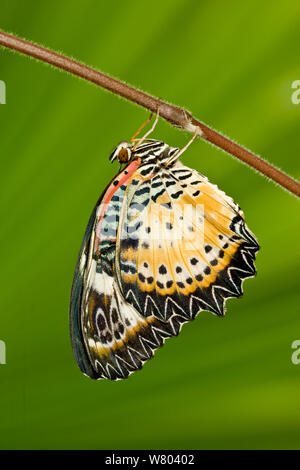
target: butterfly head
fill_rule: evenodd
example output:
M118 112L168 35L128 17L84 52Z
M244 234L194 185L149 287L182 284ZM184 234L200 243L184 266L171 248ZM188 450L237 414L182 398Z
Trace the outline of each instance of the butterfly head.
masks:
M126 141L121 141L114 151L112 153L110 156L109 160L112 162L117 159L118 160L120 164L126 163L130 161L132 155L132 151L133 145Z
M140 143L130 143L125 141L121 141L109 158L111 162L118 160L120 164L126 163L132 160L139 158L141 159L142 163L159 163L157 164L168 166L168 162L172 159L172 165L177 160L176 155L179 151L179 149L174 147L170 147L163 142L156 140L152 139L148 139Z

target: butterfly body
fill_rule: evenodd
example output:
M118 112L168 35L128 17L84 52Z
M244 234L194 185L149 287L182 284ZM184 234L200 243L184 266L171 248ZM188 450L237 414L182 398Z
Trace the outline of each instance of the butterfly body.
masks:
M246 226L241 210L233 201L202 175L176 161L176 154L179 150L159 141L147 139L143 144L134 146L123 141L109 159L128 163L110 183L97 203L89 222L82 245L72 287L70 314L71 337L75 358L82 372L93 378L122 379L141 367L164 342L166 338L177 335L184 323L193 319L200 310L208 310L219 316L224 315L224 305L227 298L242 296L242 280L255 275L254 261L258 246L256 239Z

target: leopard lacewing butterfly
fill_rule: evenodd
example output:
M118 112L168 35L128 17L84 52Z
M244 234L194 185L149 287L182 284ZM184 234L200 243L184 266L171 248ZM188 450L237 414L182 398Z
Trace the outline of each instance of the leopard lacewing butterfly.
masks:
M164 343L166 338L178 335L183 324L194 319L200 311L207 310L219 316L225 315L225 303L228 298L241 297L243 280L256 275L254 260L259 247L257 240L245 223L243 213L235 202L215 185L211 184L206 177L182 164L176 157L180 150L160 141L148 139L134 145L122 141L109 158L127 164L109 184L98 201L91 216L83 239L72 287L70 310L70 326L73 351L77 364L84 374L94 379L106 378L112 380L123 379L142 367Z

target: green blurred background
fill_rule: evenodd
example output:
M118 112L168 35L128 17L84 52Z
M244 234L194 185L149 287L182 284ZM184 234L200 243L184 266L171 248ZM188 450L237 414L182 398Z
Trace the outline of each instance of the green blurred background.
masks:
M169 341L141 371L120 382L92 381L81 374L73 359L68 333L68 304L73 273L82 236L92 208L102 190L117 169L108 162L108 156L121 139L128 139L148 115L145 111L90 84L30 59L0 48L0 77L7 85L7 105L0 105L1 281L0 339L7 345L7 365L0 365L0 447L5 449L165 449L300 448L300 367L291 363L291 343L300 337L299 286L299 203L293 196L207 143L198 141L184 155L184 162L207 176L236 200L244 210L249 227L255 232L262 247L257 259L258 277L245 282L245 295L241 300L229 300L226 318L219 319L204 311L194 322L185 326L179 337ZM300 3L296 1L237 2L172 0L137 1L53 0L49 2L1 0L0 28L64 53L189 110L200 119L258 153L297 178L300 174L300 107L291 103L292 81L299 79ZM190 137L161 121L153 137L181 147Z

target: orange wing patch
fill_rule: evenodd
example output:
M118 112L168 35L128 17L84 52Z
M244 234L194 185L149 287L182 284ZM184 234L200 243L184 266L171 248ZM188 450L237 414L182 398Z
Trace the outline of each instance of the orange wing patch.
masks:
M133 267L130 273L120 270L120 281L125 297L129 298L135 293L133 304L143 315L151 313L160 318L166 319L171 317L175 310L180 310L182 315L193 317L196 310L207 309L219 315L224 315L224 303L227 298L240 296L242 280L255 274L253 255L258 248L255 239L245 224L242 212L234 202L214 185L195 171L178 165L173 172L165 170L155 181L147 182L143 192L147 195L147 205L139 214L139 223L136 233L136 242L131 243L127 238L121 246L121 264ZM136 204L141 203L141 199L136 198Z

